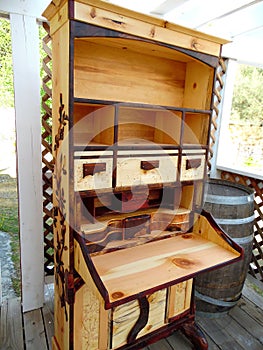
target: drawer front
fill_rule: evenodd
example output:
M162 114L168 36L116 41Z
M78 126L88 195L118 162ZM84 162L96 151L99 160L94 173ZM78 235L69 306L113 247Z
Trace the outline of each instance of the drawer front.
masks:
M113 309L112 314L111 344L112 344L111 349L116 349L122 346L127 344L127 339L129 334L133 329L136 323L140 316L141 311L139 305L138 300L135 300L119 306ZM166 308L167 290L163 289L156 292L148 296L147 298L149 305L149 312L147 322L146 324L136 337L137 339L153 331L162 327L166 324L165 315Z
M168 314L168 319L171 319L190 309L191 303L192 289L193 283L193 279L189 279L189 280L182 282L172 286L169 288L168 303L168 309L167 316Z
M203 179L204 175L205 165L206 163L205 154L189 154L187 155L182 155L181 166L180 179L181 181L196 180Z
M122 157L118 157L117 162L117 187L127 186L131 186L149 184L174 182L177 178L177 173L178 155L172 155L139 156L130 158Z
M99 157L101 158L77 159L74 160L74 190L77 191L90 190L108 188L112 187L112 167L113 161L112 157L107 158Z

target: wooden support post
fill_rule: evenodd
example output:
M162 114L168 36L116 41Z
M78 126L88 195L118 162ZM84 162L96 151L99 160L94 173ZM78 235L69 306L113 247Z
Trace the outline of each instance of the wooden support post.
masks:
M35 17L11 13L10 16L12 36L12 43L15 97L17 152L18 185L19 191L19 216L20 228L22 295L23 311L28 311L43 306L44 287L44 282L43 234L42 221L42 196L41 163L41 137L40 114L40 85L39 62L39 45L38 28Z

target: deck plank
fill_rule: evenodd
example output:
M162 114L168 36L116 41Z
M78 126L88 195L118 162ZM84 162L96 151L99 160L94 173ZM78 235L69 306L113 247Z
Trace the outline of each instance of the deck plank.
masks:
M52 338L54 335L54 306L53 308L54 300L54 285L51 283L47 283L49 284L45 284L44 303L44 305L42 309L42 317L43 317L46 334L47 341L49 350L53 349L52 348Z
M49 350L48 348L45 330L45 327L43 321L41 309L36 309L38 310L35 310L24 313L24 318L25 338L26 350Z
M248 299L247 298L243 296L237 304L238 307L245 312L251 317L259 324L263 327L263 310L256 305Z
M166 338L166 340L172 349L185 350L191 350L193 346L192 345L190 341L179 331L176 331L170 336Z
M200 325L211 338L213 342L217 344L220 350L241 350L244 348L241 348L239 344L235 342L234 338L232 337L236 335L231 335L227 332L225 330L223 326L223 328L219 326L215 319L214 319L202 317L203 318L199 318L199 323ZM227 323L228 321L228 316L226 316L221 318Z
M225 332L227 338L229 339L233 337L232 343L239 344L239 349L250 350L258 350L263 348L263 346L255 337L250 334L247 330L248 325L247 324L245 329L231 317L226 318L228 319L219 318L215 321L221 329ZM227 349L231 349L231 346L230 348Z
M19 298L9 299L5 300L1 306L0 311L0 350L23 350L24 348L23 336L23 332L21 308L21 302Z
M197 322L204 332L209 344L209 350L259 350L263 349L263 310L260 306L263 300L262 293L257 293L250 283L247 284L242 297L234 308L227 315L211 314L197 314L196 318ZM23 321L22 317L24 317L24 322L26 350L51 350L51 340L54 330L54 317L53 304L54 300L53 285L49 284L45 289L45 303L43 308L22 314L21 311L21 302L19 298L5 300L1 306L0 311L0 350L24 350L23 325ZM142 350L189 350L193 347L189 341L181 332L177 331L168 337L146 347Z
M162 339L157 342L153 344L152 344L149 346L148 347L149 350L173 350L173 349L167 341L166 339ZM179 348L178 348L178 349L182 350Z
M259 340L260 341L262 345L262 350L263 348L263 324L262 326L263 318L263 311L262 314L261 322L259 323L252 317L239 307L236 307L231 310L230 315L243 329L243 325L246 325L246 331L255 339Z

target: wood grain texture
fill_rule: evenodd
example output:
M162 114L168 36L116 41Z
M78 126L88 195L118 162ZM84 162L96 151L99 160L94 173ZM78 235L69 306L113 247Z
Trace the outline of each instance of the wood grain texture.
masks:
M75 312L74 321L74 345L77 349L86 350L97 350L99 347L99 325L100 305L98 300L96 297L88 287L87 285L84 285L76 292L75 297L75 304L74 308Z
M159 285L169 284L174 284L177 280L184 279L205 269L213 267L237 258L239 254L231 249L226 249L215 243L202 238L198 235L194 234L190 234L168 238L164 240L156 242L152 242L142 246L138 246L115 252L93 257L92 260L108 291L111 303L113 303L117 300L121 300L141 292L155 288Z
M178 26L161 21L158 19L147 16L147 18L133 12L133 16L131 16L132 12L126 9L110 7L109 9L104 9L101 2L95 2L92 6L90 1L85 3L75 3L75 19L103 27L134 35L148 39L167 43L173 45L218 56L220 52L220 44L214 40L211 41L212 37L208 38L203 34Z
M23 341L22 325L21 306L21 300L18 298L15 299L5 300L1 306L0 309L0 348L4 350L24 350Z
M47 349L46 340L45 330L42 318L41 309L37 309L26 313L24 315L25 337L25 345L26 349L31 350L39 349L41 350L45 350Z
M75 39L75 80L74 85L75 97L84 98L100 99L125 102L130 102L154 104L169 106L182 106L185 75L185 63L163 58L142 54L128 49L128 45L121 49L104 46L91 42L87 39ZM161 95L159 91L163 92Z
M69 23L67 22L53 35L52 40L53 50L52 103L52 122L53 156L56 161L54 169L53 196L53 207L59 207L64 218L69 216L69 187L68 183L69 165L69 160L66 156L69 152L68 138L62 142L63 146L59 150L54 148L56 137L59 131L60 125L60 117L59 112L61 105L60 94L62 94L65 115L68 115L68 104L69 98L68 94L69 76L67 73L69 68ZM61 349L69 347L70 333L69 318L70 312L69 307L65 300L61 301L65 292L62 281L55 284L55 298L54 302L55 308L55 339L58 346ZM57 223L57 227L54 227L54 246L56 250L62 241L66 249L61 252L54 254L55 258L55 265L64 269L70 270L70 249L70 235L68 221L62 226L62 217L60 217ZM64 135L68 135L68 124L64 126ZM56 275L58 282L60 278L58 272ZM63 261L63 265L59 264Z
M186 281L185 281L172 286L169 289L169 301L168 318L171 318L189 309L190 309L191 297L193 280L191 279Z
M140 309L139 305L138 300L135 300L116 307L113 310L112 340L113 348L114 349L122 345L127 344L127 341L129 334L132 330L140 316ZM136 338L137 339L165 325L165 321L166 299L167 290L164 289L147 296L147 299L149 303L149 313L147 322Z

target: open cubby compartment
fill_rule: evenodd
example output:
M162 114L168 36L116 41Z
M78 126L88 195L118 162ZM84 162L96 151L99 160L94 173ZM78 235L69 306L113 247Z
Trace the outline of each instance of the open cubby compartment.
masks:
M146 193L144 188L137 188L116 193L110 192L99 193L89 196L84 193L80 193L76 195L77 205L77 222L74 224L86 239L90 253L96 253L100 251L106 252L110 250L130 247L132 245L144 244L152 240L158 240L166 238L172 235L182 234L188 231L192 225L193 221L192 211L194 191L194 184L190 184L182 186L179 185L174 187L154 188L149 188Z
M78 102L79 103L74 103L73 120L74 126L73 130L74 140L74 146L78 146L83 147L83 149L87 146L104 146L106 147L112 145L114 142L114 106L109 105L97 104L82 103Z
M156 208L152 208L142 209L131 212L116 213L102 216L94 220L93 223L82 224L80 227L81 236L85 239L89 253L96 253L100 252L106 254L113 250L126 249L132 246L142 245L157 240L165 239L172 236L185 233L186 231L186 227L189 228L189 223L190 211L184 208L171 209L165 208Z
M180 135L182 119L182 112L160 108L150 108L152 107L145 108L133 106L119 106L118 111L118 141L119 145L128 145L132 146L139 145L146 145L148 144L154 146L156 145L162 147L173 145L177 147L180 143Z
M182 144L185 145L207 145L210 125L210 112L204 113L195 112L197 113L191 112L185 112L183 127Z
M124 38L96 37L74 38L74 97L79 98L87 98L97 100L140 103L164 106L206 109L210 108L213 79L213 68L188 55L164 46L143 41Z

